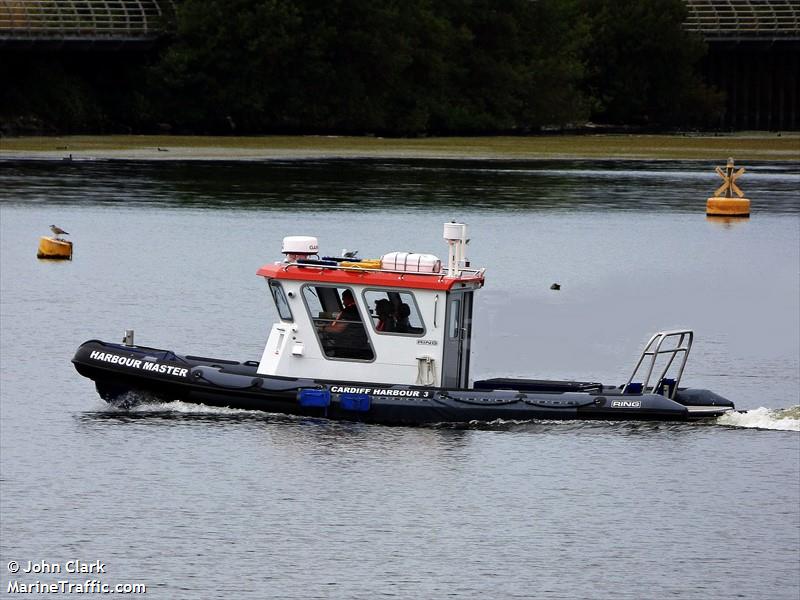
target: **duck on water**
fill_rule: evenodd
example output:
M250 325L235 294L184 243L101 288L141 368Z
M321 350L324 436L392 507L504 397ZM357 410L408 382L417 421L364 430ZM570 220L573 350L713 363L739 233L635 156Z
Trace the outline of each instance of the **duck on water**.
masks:
M410 425L480 421L546 419L670 420L681 421L715 417L734 410L733 403L708 390L679 386L694 338L691 330L663 331L651 337L626 383L608 386L597 382L499 378L472 381L470 374L473 299L485 283L485 269L472 268L466 257L467 226L453 222L443 225L449 255L445 266L435 255L391 251L377 259L359 259L343 252L343 256L320 256L317 238L294 235L283 239L284 260L262 266L256 273L265 279L278 313L259 362L210 358L136 345L129 329L122 344L91 340L80 345L72 361L80 374L93 380L100 395L110 402L128 401L142 391L149 398L370 423Z

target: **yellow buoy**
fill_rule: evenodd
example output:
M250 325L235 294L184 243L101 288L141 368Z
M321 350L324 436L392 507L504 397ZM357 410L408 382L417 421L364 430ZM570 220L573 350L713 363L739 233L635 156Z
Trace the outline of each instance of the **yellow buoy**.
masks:
M707 199L707 216L744 217L749 217L750 213L750 203L749 199L743 198L712 197Z
M714 192L714 196L707 199L707 216L739 217L750 217L750 200L744 197L744 192L734 183L745 171L744 167L734 172L734 159L729 157L724 172L721 167L716 167L715 171L723 180L723 184ZM734 192L739 198L733 197Z
M37 258L44 259L52 259L71 260L73 247L72 242L57 238L45 236L40 236L39 245L37 254Z

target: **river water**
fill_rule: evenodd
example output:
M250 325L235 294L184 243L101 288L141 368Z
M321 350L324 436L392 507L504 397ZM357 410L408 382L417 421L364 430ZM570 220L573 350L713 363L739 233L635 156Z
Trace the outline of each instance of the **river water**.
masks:
M750 220L711 220L704 216L705 200L719 184L711 164L694 161L356 161L233 162L19 161L0 161L0 318L0 584L4 593L50 582L87 586L145 584L147 598L709 598L798 599L800 582L800 170L797 164L756 163L740 181L754 207ZM275 312L256 269L278 257L284 235L317 235L324 253L356 248L364 258L399 249L446 255L441 223L454 219L469 223L471 264L487 267L487 284L476 300L473 377L575 378L618 384L626 380L647 338L656 330L689 327L697 334L683 382L730 397L743 412L705 424L497 423L464 427L397 428L340 423L172 403L118 409L106 406L69 362L77 345L90 337L117 341L132 327L140 344L239 360L258 359ZM38 240L52 222L69 231L76 248L71 263L36 260ZM76 561L104 563L104 573L71 573Z

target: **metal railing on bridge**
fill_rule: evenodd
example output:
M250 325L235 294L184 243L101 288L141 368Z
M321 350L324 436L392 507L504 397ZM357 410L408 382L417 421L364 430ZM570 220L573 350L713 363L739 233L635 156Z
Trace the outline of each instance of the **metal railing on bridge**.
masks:
M85 42L153 40L174 29L175 0L0 0L0 42L35 42L40 41ZM796 0L685 0L689 12L684 27L701 34L707 41L800 40L800 2Z
M708 41L755 41L800 40L800 3L796 0L686 0L688 16L683 26L688 30L699 33Z
M39 42L74 43L102 43L151 42L171 30L176 5L171 0L0 0L0 43L23 43L35 44Z

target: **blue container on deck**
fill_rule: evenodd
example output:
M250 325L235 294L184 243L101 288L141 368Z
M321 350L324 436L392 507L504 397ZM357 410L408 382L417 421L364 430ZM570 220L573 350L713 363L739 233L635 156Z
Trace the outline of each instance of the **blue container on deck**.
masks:
M627 394L641 394L643 390L643 384L639 382L631 382L628 386L625 392Z
M343 410L355 412L365 412L369 411L371 404L371 398L368 394L344 393L339 396L341 409Z
M331 395L329 390L309 389L303 389L299 391L298 397L300 405L304 407L312 407L325 408L330 405Z

